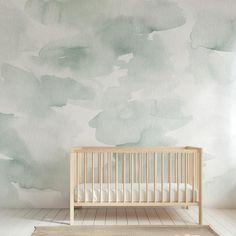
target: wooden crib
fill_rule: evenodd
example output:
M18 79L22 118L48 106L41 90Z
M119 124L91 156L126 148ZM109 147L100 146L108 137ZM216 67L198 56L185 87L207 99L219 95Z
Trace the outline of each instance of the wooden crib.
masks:
M70 167L70 223L74 224L74 208L90 206L98 207L119 206L136 206L152 207L157 206L184 206L186 207L194 205L199 207L199 224L202 224L202 149L195 147L152 147L148 148L138 147L76 147L71 150Z

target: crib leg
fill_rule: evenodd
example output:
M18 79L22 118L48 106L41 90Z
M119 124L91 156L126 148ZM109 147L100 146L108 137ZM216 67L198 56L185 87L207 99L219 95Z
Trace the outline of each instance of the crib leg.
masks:
M200 209L198 209L199 213L199 225L202 225L202 207L200 204L198 208Z
M74 223L74 194L75 183L74 182L75 170L74 166L75 168L75 157L74 153L71 153L70 162L70 225L73 225Z
M70 206L70 225L73 225L74 223L74 206Z

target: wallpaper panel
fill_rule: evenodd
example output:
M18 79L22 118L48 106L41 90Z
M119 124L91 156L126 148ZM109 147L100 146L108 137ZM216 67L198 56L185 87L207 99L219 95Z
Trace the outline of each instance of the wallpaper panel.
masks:
M16 207L49 207L68 206L68 150L73 145L126 145L151 146L194 145L204 147L204 200L206 205L236 207L236 89L236 1L230 0L189 1L185 0L125 0L18 0L1 0L0 5L0 143L0 205Z

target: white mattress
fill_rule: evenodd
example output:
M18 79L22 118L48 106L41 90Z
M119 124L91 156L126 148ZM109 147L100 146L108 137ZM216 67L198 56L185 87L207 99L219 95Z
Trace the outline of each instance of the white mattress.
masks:
M100 184L95 182L94 187L94 194L92 194L92 184L87 182L86 187L86 201L91 202L93 197L94 202L100 202ZM75 190L75 200L79 196L78 200L84 202L84 184L80 184ZM138 203L139 199L139 183L133 183L133 201ZM179 186L179 201L184 203L185 199L185 184L181 183ZM108 186L106 183L102 185L102 202L108 202ZM171 201L177 201L177 184L172 182L171 187ZM115 184L113 182L110 186L110 202L116 202ZM126 202L131 201L131 187L130 183L125 183L126 198ZM148 187L149 189L148 199L150 202L154 201L154 184L150 183ZM118 186L118 202L123 202L123 184L119 183ZM165 182L164 187L164 201L170 201L169 196L169 184ZM146 201L146 183L141 183L141 201ZM161 184L157 184L156 187L157 201L162 201L161 196L162 198L161 189ZM192 186L188 184L187 187L187 200L192 202ZM195 190L195 199L197 199L197 190Z

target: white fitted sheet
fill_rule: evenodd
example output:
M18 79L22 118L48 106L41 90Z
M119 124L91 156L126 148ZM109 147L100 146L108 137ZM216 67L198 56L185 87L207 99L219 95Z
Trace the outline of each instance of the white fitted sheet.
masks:
M103 182L102 187L102 195L100 192L100 183L94 183L94 192L92 195L92 184L87 182L86 187L86 201L91 202L93 198L93 202L100 202L100 196L102 196L102 202L108 202L108 184ZM75 198L76 200L78 195L78 200L84 202L84 184L81 184L75 188ZM133 183L133 201L138 203L139 199L139 183ZM179 202L185 202L185 183L180 183L179 186ZM177 183L171 183L171 201L177 201ZM127 202L131 201L131 184L126 182L125 187L125 193L126 197L125 201ZM149 193L148 199L150 202L154 201L154 186L153 182L148 184ZM110 186L110 201L115 203L116 199L115 185L113 182ZM140 183L141 191L141 201L147 201L146 190L146 183ZM124 195L123 192L123 184L119 182L118 187L118 202L123 202ZM158 202L162 202L161 184L156 184L156 197ZM164 201L170 201L169 196L169 184L165 182L164 187ZM192 186L187 183L187 201L192 201ZM195 188L195 199L197 199L197 191Z

